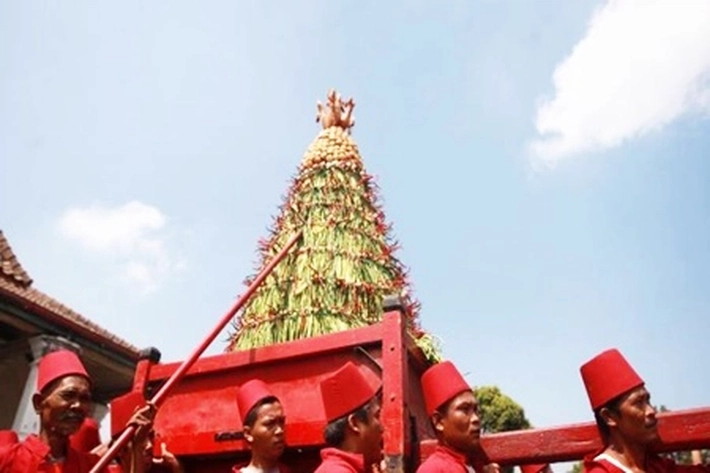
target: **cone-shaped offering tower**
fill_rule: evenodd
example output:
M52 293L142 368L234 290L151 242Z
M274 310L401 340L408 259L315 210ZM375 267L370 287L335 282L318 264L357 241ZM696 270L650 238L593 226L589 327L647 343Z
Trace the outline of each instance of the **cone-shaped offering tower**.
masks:
M377 202L377 189L372 179L366 172L357 146L349 134L354 122L352 114L354 103L352 99L343 102L339 94L331 90L326 104L317 103L317 120L324 128L307 150L267 240L260 243L260 268L267 264L294 232L303 228L303 238L265 281L246 305L234 325L227 351L235 351L315 336L378 323L382 318L384 297L391 294L400 295L406 307L409 331L429 359L438 360L439 351L432 338L421 330L418 323L418 303L411 299L405 269L394 255L397 246L389 236L389 227Z

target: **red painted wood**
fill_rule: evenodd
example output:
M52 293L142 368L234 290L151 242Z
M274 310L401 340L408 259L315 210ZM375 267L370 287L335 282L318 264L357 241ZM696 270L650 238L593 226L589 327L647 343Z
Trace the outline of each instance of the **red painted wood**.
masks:
M384 452L392 461L390 471L413 471L417 465L413 459L426 458L435 444L433 431L426 416L419 379L428 364L406 331L404 315L394 310L384 315L382 323L358 329L240 352L222 354L198 360L165 399L158 412L155 423L156 432L187 465L186 471L216 472L229 470L228 466L248 457L248 447L240 437L242 427L236 404L237 387L256 376L269 384L283 403L287 418L286 439L288 447L284 457L295 472L312 471L318 463L318 451L322 446L325 421L319 387L320 381L349 360L372 365L370 357L383 367L383 403L382 420L385 427ZM595 424L587 423L485 436L482 442L485 457L504 465L538 462L553 462L579 459L600 446ZM710 447L710 408L659 414L659 428L664 442L663 451ZM135 379L134 394L141 392L147 375L148 381L146 397L150 397L183 364L171 363L140 367ZM130 415L137 400L128 397L112 403L112 413Z
M384 315L380 324L304 340L239 352L222 354L198 360L160 406L155 422L155 431L177 456L201 466L200 471L220 471L220 466L248 455L248 447L241 437L242 425L236 406L236 394L239 386L249 379L259 377L269 384L277 397L282 400L287 418L286 441L289 446L286 453L296 459L296 470L305 470L318 464L318 451L323 445L323 431L325 421L319 387L320 381L350 360L374 367L368 375L377 376L373 362L383 367L383 406L382 419L386 432L384 448L389 458L397 460L394 471L402 471L405 465L412 464L406 457L408 453L418 459L418 442L412 443L410 424L415 417L417 440L431 436L424 410L419 378L428 364L406 331L404 315L396 310ZM153 365L136 377L136 389L145 377L147 370L149 379L146 397L150 397L182 364L171 363ZM116 399L116 412L128 414L135 399Z
M233 369L243 367L250 367L256 364L280 361L290 362L302 357L311 357L314 353L323 354L333 351L338 351L348 348L380 342L382 335L382 323L374 325L321 336L263 347L255 349L221 354L203 358L197 361L187 373L191 375L200 374L219 373L226 369ZM156 365L151 372L151 381L166 379L180 364L179 362Z
M242 427L236 404L236 395L239 385L257 376L268 383L274 393L283 403L289 427L286 432L286 441L290 446L322 445L325 420L319 389L320 381L334 371L347 360L358 357L353 350L342 352L283 363L264 363L246 368L225 370L208 375L188 376L165 401L156 418L156 428L178 454L206 454L234 450L244 450L247 446L240 441L215 441L215 435L228 432L241 433ZM184 445L180 444L180 436L187 440Z
M145 398L142 392L132 390L126 394L112 400L110 412L111 426L111 436L114 438L122 433L131 417L135 412L137 408L145 405Z
M111 423L111 433L112 437L119 435L137 408L142 407L145 403L145 390L151 369L153 363L148 359L142 359L138 361L134 375L132 389L126 394L112 400L110 413Z
M382 327L380 323L380 338L365 344L352 344L360 341L373 340L368 331L360 332L368 336L319 337L308 340L310 347L309 356L287 357L257 357L260 361L249 364L233 363L236 359L232 354L218 355L220 369L199 370L188 374L165 401L158 412L155 422L155 429L177 455L208 455L231 452L236 453L246 450L246 445L239 439L217 441L214 436L238 436L242 429L241 421L236 406L236 394L239 386L248 380L257 377L269 384L274 393L283 403L287 419L286 442L291 447L319 447L323 445L323 431L325 420L320 393L319 384L324 377L328 376L349 360L371 365L370 356L378 363L382 363L381 347ZM170 376L163 366L155 366L151 371L152 383L159 383L162 379L155 379L157 373ZM369 375L376 376L374 369ZM328 339L322 344L323 337Z
M141 359L137 364L134 376L133 382L132 391L141 393L145 395L145 388L149 379L151 369L154 364L148 359Z
M593 422L540 429L517 431L488 435L482 438L482 447L487 458L502 465L555 462L576 460L602 447L596 426ZM710 407L698 409L682 410L659 414L659 432L663 443L656 448L658 452L678 451L710 447ZM421 460L430 455L437 442L430 440L421 443Z
M405 320L397 310L384 315L383 319L382 352L382 363L387 368L382 375L383 387L381 420L386 427L383 437L384 451L389 473L400 473L404 471L404 457L408 450L406 442L408 435L408 424L405 414L405 398L409 384L406 354L405 349Z

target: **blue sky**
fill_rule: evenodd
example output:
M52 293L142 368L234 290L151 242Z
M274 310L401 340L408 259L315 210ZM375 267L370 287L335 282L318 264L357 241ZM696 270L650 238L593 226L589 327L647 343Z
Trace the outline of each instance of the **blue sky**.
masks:
M402 246L399 257L410 269L414 292L422 304L422 326L442 339L445 352L474 384L496 384L522 404L534 425L548 426L592 419L577 367L602 349L618 346L647 380L656 401L675 409L705 406L710 385L706 373L710 271L709 185L710 37L703 26L710 18L706 2L652 2L643 9L628 1L526 2L484 0L476 2L137 2L71 2L6 2L0 5L0 226L39 288L138 346L159 346L166 360L185 358L242 291L242 279L253 271L258 238L263 238L307 146L316 137L315 104L331 86L356 100L354 135L370 173L377 176L385 211ZM221 352L225 344L216 341L209 353Z

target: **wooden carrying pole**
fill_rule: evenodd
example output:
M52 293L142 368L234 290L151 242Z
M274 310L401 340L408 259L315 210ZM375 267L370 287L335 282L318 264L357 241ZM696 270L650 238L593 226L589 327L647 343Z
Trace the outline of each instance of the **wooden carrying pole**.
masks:
M157 407L163 402L169 392L184 376L191 367L242 307L261 284L297 242L301 238L303 231L299 230L261 271L240 298L234 304L204 340L167 380L153 397L148 402ZM119 450L123 448L133 436L136 430L135 425L129 425L121 434L89 473L97 473L104 469Z

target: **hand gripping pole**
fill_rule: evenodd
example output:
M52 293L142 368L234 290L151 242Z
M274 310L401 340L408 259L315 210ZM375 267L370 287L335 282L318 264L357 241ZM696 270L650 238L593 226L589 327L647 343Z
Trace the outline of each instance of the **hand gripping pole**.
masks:
M263 269L220 321L203 341L167 380L158 391L148 402L157 408L165 399L169 391L183 378L185 374L231 320L278 264L288 253L301 237L304 231L300 230L288 240L285 245ZM130 425L125 429L108 450L91 470L90 473L98 473L107 466L110 461L132 438L136 430L135 425Z

